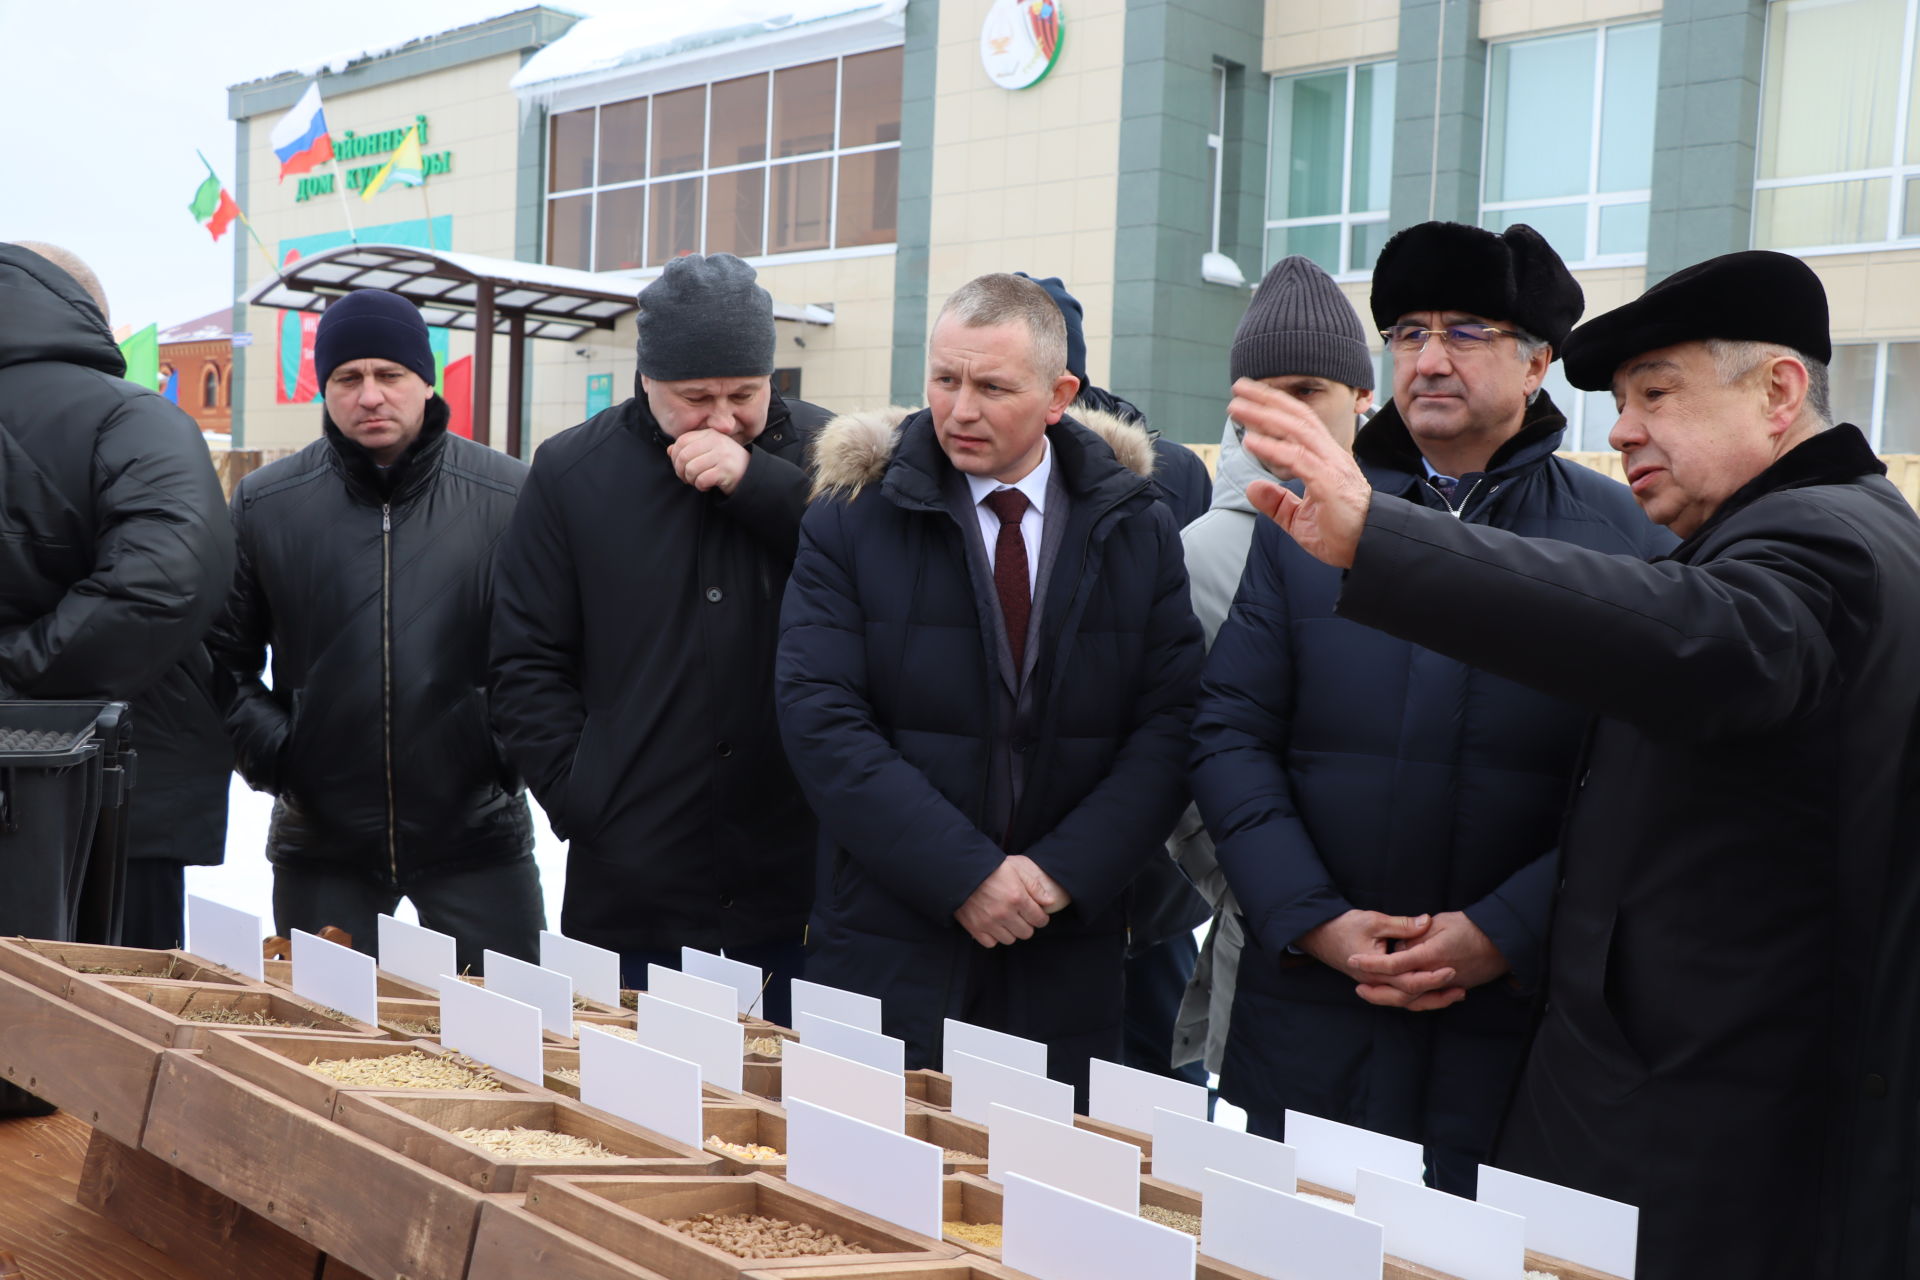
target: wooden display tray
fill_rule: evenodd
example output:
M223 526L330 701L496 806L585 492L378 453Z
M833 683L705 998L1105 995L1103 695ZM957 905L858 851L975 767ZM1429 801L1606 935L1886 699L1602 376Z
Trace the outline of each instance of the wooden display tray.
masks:
M381 1029L394 1039L439 1041L438 1030L408 1029L395 1024L401 1021L417 1024L422 1028L429 1019L437 1027L439 1015L439 1002L433 999L409 999L382 997L377 999L377 1015Z
M1075 1115L1073 1122L1077 1128L1133 1145L1142 1151L1143 1169L1150 1168L1153 1140L1149 1134L1105 1121L1097 1120L1084 1115Z
M142 1137L160 1055L160 1047L44 989L10 975L0 974L0 1076L69 1112L123 1144L138 1145Z
M783 1274L792 1267L852 1262L882 1264L948 1258L959 1252L954 1246L894 1226L761 1172L734 1177L676 1178L563 1177L538 1179L527 1198L527 1209L547 1221L596 1242L617 1256L681 1280L733 1280L749 1269ZM702 1214L760 1214L825 1230L872 1250L871 1254L788 1259L744 1259L665 1226L665 1220Z
M254 989L260 985L232 970L215 966L184 951L132 948L20 938L0 939L0 973L8 973L63 998L68 996L75 982L92 982L107 977L198 983ZM88 974L79 965L100 966L137 970L135 974L121 975Z
M180 1016L179 1011L188 1006L231 1009L245 1013L258 1013L294 1024L283 1027L261 1026L253 1029L285 1034L384 1039L387 1034L374 1026L325 1014L315 1005L265 987L237 987L114 979L74 984L70 994L72 1002L164 1047L200 1049L219 1032L246 1028L242 1026L195 1021Z
M755 1271L743 1273L739 1280L1034 1280L1029 1276L977 1255L947 1260L893 1264L862 1264L796 1268L777 1272Z
M492 1193L525 1191L538 1176L575 1174L707 1176L720 1164L715 1155L617 1121L614 1117L556 1096L501 1096L483 1093L351 1092L339 1093L333 1117L337 1124L477 1190ZM456 1137L453 1131L467 1127L547 1130L587 1138L620 1154L618 1160L512 1159L495 1155Z
M908 1136L941 1148L943 1152L950 1150L970 1153L974 1158L962 1160L943 1156L943 1174L970 1173L984 1177L988 1169L988 1131L986 1127L940 1111L911 1109L906 1112L904 1133Z
M435 1057L459 1057L429 1041L370 1040L361 1038L281 1035L271 1031L255 1032L231 1030L210 1038L203 1053L208 1062L324 1118L333 1118L338 1095L345 1092L398 1093L390 1086L367 1088L346 1085L305 1065L317 1059L386 1057L415 1051ZM474 1070L499 1082L501 1091L458 1091L464 1096L487 1097L545 1094L539 1087L478 1063L468 1062ZM445 1096L448 1090L419 1090Z
M705 1137L718 1137L727 1142L768 1146L785 1153L787 1141L787 1121L783 1111L770 1106L720 1103L704 1105L702 1123ZM746 1160L707 1146L702 1149L720 1161L719 1172L742 1174L762 1172L781 1177L786 1176L787 1162L785 1157L767 1160Z
M438 989L401 978L385 970L376 969L376 996L380 999L419 1000L438 1001ZM291 991L292 987L292 962L288 960L269 960L264 961L265 981L270 985Z
M909 1104L945 1111L952 1108L952 1076L925 1068L906 1071L906 1093Z
M624 1259L600 1245L532 1214L519 1203L520 1197L489 1196L481 1209L467 1280L669 1280L660 1273Z
M162 1052L142 1149L374 1280L463 1280L482 1194L181 1050Z

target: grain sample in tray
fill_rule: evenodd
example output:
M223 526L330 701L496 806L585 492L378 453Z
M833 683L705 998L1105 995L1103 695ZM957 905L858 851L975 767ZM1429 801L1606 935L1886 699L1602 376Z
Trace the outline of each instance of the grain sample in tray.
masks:
M385 1038L383 1031L346 1016L266 987L242 987L112 978L73 986L70 1000L156 1043L177 1048L202 1050L214 1035L237 1028L338 1037Z
M734 1280L744 1269L785 1268L857 1261L877 1265L952 1258L959 1248L904 1230L763 1173L731 1177L703 1178L571 1176L539 1179L526 1199L528 1211L598 1245L619 1257L679 1280ZM668 1224L700 1221L706 1215L735 1223L742 1217L769 1219L840 1239L866 1252L749 1260Z
M910 1108L905 1115L904 1135L941 1147L943 1154L943 1174L974 1173L984 1176L988 1169L988 1132L986 1127L942 1112Z
M211 1063L323 1117L332 1118L338 1094L348 1091L392 1092L398 1089L523 1094L539 1092L535 1087L431 1043L294 1036L260 1033L230 1032L210 1039L204 1053ZM342 1068L314 1069L314 1062L344 1063ZM383 1079L395 1081L389 1070L415 1083L378 1083Z
M183 951L119 947L19 938L0 940L0 972L8 972L57 995L68 996L75 983L111 978L211 984L219 986L252 988L260 986L233 970L213 965Z
M718 1165L715 1156L625 1124L608 1115L553 1095L499 1096L346 1092L338 1096L334 1122L476 1189L492 1193L524 1191L537 1175L583 1172L628 1173L706 1173ZM517 1139L501 1138L483 1145L461 1138L462 1132L530 1130ZM613 1155L580 1154L588 1148L569 1139L589 1143ZM539 1133L557 1134L561 1141L542 1144Z
M784 1176L786 1165L787 1121L783 1112L765 1106L710 1104L702 1108L707 1150L721 1159L724 1171L738 1173L765 1172ZM750 1158L743 1151L757 1147L777 1153L770 1157Z

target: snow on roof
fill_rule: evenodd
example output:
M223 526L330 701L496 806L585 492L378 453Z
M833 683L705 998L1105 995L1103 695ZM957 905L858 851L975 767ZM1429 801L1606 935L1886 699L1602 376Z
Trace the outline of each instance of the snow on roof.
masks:
M863 12L886 18L905 10L907 0L720 0L690 4L680 0L642 0L633 11L584 19L556 41L535 53L508 83L517 92L552 88L559 82Z
M160 331L157 338L158 343L163 344L222 340L232 336L232 310L230 306Z
M549 3L537 5L519 5L502 8L496 13L456 27L402 38L381 46L339 52L229 87L235 88L277 80L290 76L309 78L325 74L339 74L353 66L389 55L422 43L435 40L538 8L544 8L571 15L580 16L577 10Z

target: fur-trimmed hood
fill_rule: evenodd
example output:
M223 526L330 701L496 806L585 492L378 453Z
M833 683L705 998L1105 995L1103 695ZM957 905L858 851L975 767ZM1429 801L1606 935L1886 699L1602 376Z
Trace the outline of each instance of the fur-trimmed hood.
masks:
M886 409L839 414L818 433L809 450L809 463L814 477L810 500L826 497L850 501L865 486L881 481L898 448L903 424L920 410L891 405ZM1079 407L1061 419L1061 423L1076 422L1105 443L1123 468L1151 480L1155 461L1152 440L1145 428L1111 413Z

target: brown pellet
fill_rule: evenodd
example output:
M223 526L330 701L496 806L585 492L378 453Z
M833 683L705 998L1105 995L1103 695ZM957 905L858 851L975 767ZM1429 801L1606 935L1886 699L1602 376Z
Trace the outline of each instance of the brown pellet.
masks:
M623 1157L599 1143L581 1136L515 1126L511 1128L469 1128L451 1131L454 1136L502 1158L519 1160L540 1159L591 1160L617 1160Z
M1197 1238L1201 1235L1202 1221L1199 1215L1169 1209L1159 1206L1147 1205L1140 1208L1140 1216L1145 1219L1177 1230Z
M414 1089L501 1091L497 1080L453 1059L410 1051L406 1053L364 1058L320 1059L307 1063L310 1069L353 1087Z
M1003 1242L1003 1225L999 1223L974 1223L962 1221L944 1221L942 1229L945 1236L978 1246L999 1249Z
M663 1225L741 1258L768 1259L870 1253L870 1249L813 1226L755 1214L723 1214L703 1213L691 1218L666 1220Z

